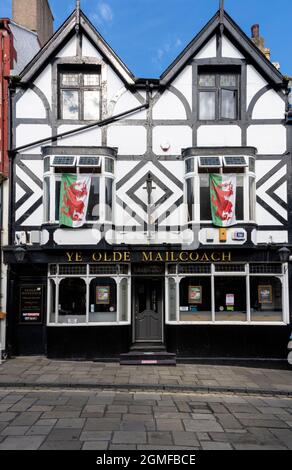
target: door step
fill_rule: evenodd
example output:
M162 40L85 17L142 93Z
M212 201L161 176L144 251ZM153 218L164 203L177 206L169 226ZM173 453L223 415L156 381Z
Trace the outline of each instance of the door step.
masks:
M142 352L140 351L151 352L158 351L163 352L161 351L166 351L166 348L164 344L163 343L147 342L138 342L131 345L130 351L137 351Z
M121 354L120 357L120 364L123 365L167 365L176 366L176 355L173 353L169 353L164 350L158 351L147 351L131 350L130 352Z

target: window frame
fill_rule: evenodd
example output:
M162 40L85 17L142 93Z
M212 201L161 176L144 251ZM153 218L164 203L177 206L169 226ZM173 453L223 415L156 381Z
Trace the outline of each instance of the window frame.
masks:
M47 287L48 291L47 300L47 316L46 323L48 327L69 327L92 326L106 326L129 325L131 324L131 268L129 263L123 263L123 265L128 267L127 273L120 272L119 265L116 265L116 273L112 274L103 273L99 274L94 274L90 273L90 268L94 263L83 264L86 268L86 273L80 274L59 274L59 264L54 264L57 268L54 274L51 273L51 265L48 266L48 272ZM59 313L58 309L59 301L59 292L61 280L69 278L76 278L84 280L86 287L86 305L85 322L69 323L58 323ZM96 322L90 321L90 284L92 280L98 278L108 278L114 280L116 284L117 317L116 321L104 322ZM121 320L121 316L123 312L121 304L121 296L122 282L125 278L127 281L127 316L126 320ZM52 312L52 307L51 282L55 283L55 305L54 312ZM73 266L73 264L64 263L61 265ZM50 321L53 315L55 321Z
M57 71L58 106L57 107L57 119L63 122L65 121L84 122L88 123L100 120L102 115L102 84L101 67L98 65L91 65L70 64L66 65L59 65ZM85 105L84 104L84 91L99 91L99 112L96 119L85 119L84 114ZM63 104L62 91L77 91L78 97L78 118L63 117ZM64 85L62 82L62 75L68 73L77 74L79 77L79 81L78 85ZM99 75L99 85L84 85L84 75Z
M256 179L255 169L251 171L250 164L250 159L254 159L254 156L250 155L242 155L246 158L247 166L242 166L232 167L224 166L224 155L218 155L221 162L221 166L211 167L204 167L200 168L200 159L201 155L195 156L190 156L185 159L185 170L186 172L188 167L193 170L185 173L185 189L184 193L185 207L187 207L187 223L197 223L212 224L212 219L201 219L200 213L201 207L200 201L201 175L207 175L212 172L221 174L228 173L232 173L235 169L237 174L243 177L243 219L237 219L237 224L248 223L256 223L256 189L254 195L253 208L250 204L250 198L251 194L250 189L250 179L252 179L255 183ZM188 180L192 180L193 188L193 198L194 202L192 214L194 219L190 220L188 216L189 212L188 195ZM193 164L187 161L193 158ZM251 213L254 213L254 219L251 218ZM238 171L242 168L242 172Z
M115 206L114 202L115 198L115 160L112 156L104 155L83 155L71 155L76 157L76 163L74 167L65 167L68 169L68 173L99 178L99 216L97 220L87 220L86 218L85 224L92 225L99 223L107 223L112 224L114 221L114 212ZM46 183L44 186L44 192L43 217L44 223L51 224L59 224L59 220L56 216L55 210L56 198L56 183L62 179L62 172L55 171L59 168L63 168L60 166L51 166L55 155L50 155L50 166L48 170L44 172L44 180ZM90 167L78 166L79 158L81 156L97 156L100 160L100 167ZM112 196L111 219L106 218L109 212L106 208L106 183L107 179L110 179L112 183ZM107 159L111 159L113 164L113 173L106 171L108 167L106 163ZM90 172L90 169L95 169L100 168L100 172Z
M210 263L212 270L208 273L203 272L189 273L179 273L178 268L178 264L176 264L176 272L169 272L169 263L167 266L165 281L165 289L166 311L165 318L166 324L177 325L240 325L253 325L282 326L290 323L289 312L288 279L288 263L281 264L281 273L277 272L261 273L256 273L250 272L250 263L239 262L238 265L244 266L244 271L216 271L216 264L223 264L221 263ZM211 279L211 294L212 320L204 321L206 320L198 321L191 320L189 321L180 321L180 283L183 278L208 277ZM279 278L282 284L282 321L270 321L252 320L250 286L250 277ZM227 320L216 320L215 303L215 278L225 276L226 278L243 277L246 279L246 321L237 320L233 321ZM170 320L169 292L169 279L175 280L176 314L176 320ZM281 263L272 263L278 266ZM228 262L225 266L228 267Z
M241 83L241 73L238 67L233 68L223 67L199 67L197 77L197 119L201 122L236 121L240 120L240 105ZM204 119L200 117L200 92L211 92L215 93L215 115L214 119ZM235 118L226 117L222 117L222 90L232 91L236 93L235 108ZM200 75L215 75L215 86L204 86L200 85ZM221 76L225 75L234 75L236 78L236 85L232 86L220 85Z

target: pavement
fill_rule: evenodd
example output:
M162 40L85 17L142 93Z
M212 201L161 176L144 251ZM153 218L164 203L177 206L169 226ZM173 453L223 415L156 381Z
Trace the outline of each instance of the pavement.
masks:
M188 391L209 393L216 392L281 395L292 396L292 368L286 369L260 367L248 367L224 365L190 364L179 364L175 367L171 366L122 366L118 363L112 363L53 360L42 357L18 357L13 359L9 359L0 366L0 387L37 387L105 389L144 390L173 391Z
M0 367L0 450L93 450L97 451L164 450L171 453L178 450L292 450L292 370L231 366L180 364L175 367L155 366L121 366L116 363L108 363L57 361L41 357L19 357L5 361Z

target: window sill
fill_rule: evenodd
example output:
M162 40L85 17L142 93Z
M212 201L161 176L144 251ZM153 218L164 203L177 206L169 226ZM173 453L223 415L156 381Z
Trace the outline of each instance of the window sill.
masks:
M50 323L45 326L50 327L82 327L101 326L127 326L131 324L130 322L103 322L95 323L97 322L94 322L90 323Z

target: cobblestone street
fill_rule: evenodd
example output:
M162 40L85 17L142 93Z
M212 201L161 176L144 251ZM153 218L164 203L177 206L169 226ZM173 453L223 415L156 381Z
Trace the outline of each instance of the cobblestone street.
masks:
M270 397L196 394L110 391L16 390L0 390L0 450L16 449L45 450L63 449L68 450L135 450L152 450L245 449L292 449L292 400L284 397Z

